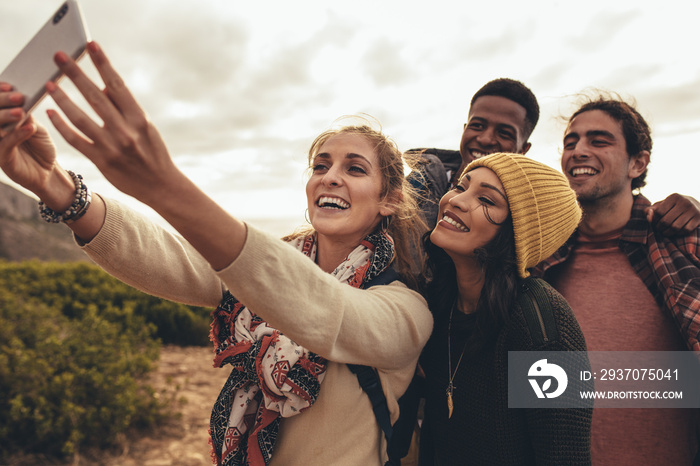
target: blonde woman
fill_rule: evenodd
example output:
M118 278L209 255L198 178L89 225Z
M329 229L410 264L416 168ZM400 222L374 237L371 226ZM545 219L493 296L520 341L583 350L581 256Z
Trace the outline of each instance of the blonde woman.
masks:
M384 135L362 126L322 134L313 144L309 156L311 173L306 189L311 230L284 243L231 216L205 194L176 167L158 133L95 42L87 49L107 88L102 92L65 53L57 53L56 61L105 123L101 124L88 117L52 82L46 88L77 131L52 110L48 116L62 136L95 164L114 186L153 208L182 235L174 235L115 202L90 194L82 179L60 167L46 131L30 120L0 139L0 165L11 179L33 192L42 200L42 214L47 220L67 222L89 256L111 274L144 291L180 302L214 307L213 337L217 350L214 363L234 368L213 410L211 426L214 460L219 464L322 465L381 465L386 459L386 443L369 401L347 364L369 365L377 370L393 421L398 417L397 400L409 385L420 351L430 335L432 319L424 299L391 274L392 265L401 272L411 270L408 233L412 230L410 196L404 195L403 164L399 150ZM0 124L22 116L18 100L6 85L0 84ZM384 286L371 286L383 275Z

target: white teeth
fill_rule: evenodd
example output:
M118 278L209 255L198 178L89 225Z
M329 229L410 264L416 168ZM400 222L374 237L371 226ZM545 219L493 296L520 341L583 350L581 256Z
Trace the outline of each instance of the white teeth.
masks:
M320 198L318 202L318 206L328 208L332 208L344 210L350 207L350 204L339 198L331 197L327 197L325 196Z
M571 174L575 177L579 175L594 175L598 173L598 171L588 167L579 167L571 170Z
M481 158L489 154L484 153L476 151L472 151L471 153L476 159Z
M462 224L449 217L445 214L442 219L444 221L464 232L469 232L468 228Z

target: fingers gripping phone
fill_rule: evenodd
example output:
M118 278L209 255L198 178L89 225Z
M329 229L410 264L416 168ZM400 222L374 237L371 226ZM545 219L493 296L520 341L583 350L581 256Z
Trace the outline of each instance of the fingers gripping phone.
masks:
M76 60L80 58L85 51L89 38L84 19L77 0L67 0L44 25L10 63L0 75L0 82L5 82L13 85L16 91L24 94L25 100L23 108L27 114L39 103L46 93L45 84L49 81L57 81L61 76L61 72L52 59L57 51L63 51ZM5 125L3 129L9 129L15 125Z

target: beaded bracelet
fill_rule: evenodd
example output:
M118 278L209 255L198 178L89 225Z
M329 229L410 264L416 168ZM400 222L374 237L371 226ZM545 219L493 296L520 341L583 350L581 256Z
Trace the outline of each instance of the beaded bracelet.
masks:
M91 203L91 192L83 182L83 177L71 171L67 171L74 183L76 189L73 202L65 212L57 212L49 208L41 201L39 201L39 209L41 218L49 223L58 223L62 221L69 225L81 218L87 211Z

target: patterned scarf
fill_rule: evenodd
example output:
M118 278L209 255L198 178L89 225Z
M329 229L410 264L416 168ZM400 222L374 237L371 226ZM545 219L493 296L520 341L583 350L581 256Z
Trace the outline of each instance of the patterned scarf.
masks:
M212 460L219 466L240 465L266 466L271 459L281 417L289 417L304 411L316 401L325 375L327 361L297 344L269 325L227 292L213 314L210 337L215 346L214 367L230 364L233 368L213 408L210 423L210 442L212 446ZM366 237L331 274L341 282L359 288L377 276L389 266L394 254L393 240L384 230L378 230ZM315 234L295 239L290 244L315 261L317 244Z

